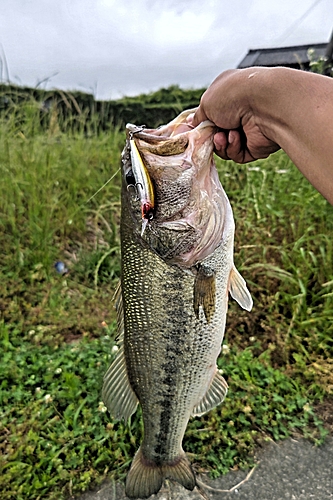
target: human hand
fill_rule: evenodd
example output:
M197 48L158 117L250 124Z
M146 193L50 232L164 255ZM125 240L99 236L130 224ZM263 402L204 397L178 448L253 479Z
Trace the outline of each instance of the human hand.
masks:
M201 122L208 119L215 123L221 130L214 135L215 153L222 158L240 163L246 163L261 158L265 158L281 147L269 138L269 126L261 116L256 104L260 98L260 77L265 70L264 68L249 68L244 70L231 70L221 73L202 96L200 105L192 118L191 125L196 126Z

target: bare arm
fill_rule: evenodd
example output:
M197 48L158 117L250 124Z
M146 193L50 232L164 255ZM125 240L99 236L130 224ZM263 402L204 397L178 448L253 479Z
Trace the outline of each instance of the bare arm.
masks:
M215 135L215 145L217 154L226 159L232 159L239 163L243 163L266 157L281 147L303 174L328 201L333 205L333 79L312 73L284 68L258 68L239 70L232 70L222 73L203 94L200 105L193 119L193 126L208 118L223 130Z

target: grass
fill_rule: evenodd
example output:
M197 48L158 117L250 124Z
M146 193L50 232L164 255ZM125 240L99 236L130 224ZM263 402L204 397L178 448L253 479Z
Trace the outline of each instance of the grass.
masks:
M118 171L124 134L117 129L96 134L93 125L84 122L74 133L61 133L56 112L52 109L48 129L41 128L39 103L32 101L22 107L15 106L0 122L0 239L2 243L2 261L0 269L0 341L2 353L0 368L0 495L2 499L64 499L83 491L106 478L123 479L142 434L140 411L132 419L130 425L112 421L100 401L102 377L114 355L115 315L112 306L112 295L119 277L119 219L120 175ZM253 449L265 439L279 439L298 433L320 444L327 433L317 408L331 397L333 390L333 209L306 181L283 153L277 153L266 160L243 166L219 161L220 178L233 206L236 224L235 263L247 281L254 299L254 310L249 314L230 301L225 341L219 363L231 388L225 403L207 415L192 420L187 429L184 446L196 468L218 475L232 468L250 466ZM53 266L56 261L63 261L69 270L67 275L58 274ZM98 194L94 195L111 177L112 179Z

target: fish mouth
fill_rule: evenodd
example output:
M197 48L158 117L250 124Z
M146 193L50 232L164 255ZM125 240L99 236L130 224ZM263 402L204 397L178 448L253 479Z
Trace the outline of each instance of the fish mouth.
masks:
M194 129L190 122L189 117L194 114L197 108L187 110L183 111L183 112L170 122L155 129L150 129L143 126L137 126L133 124L129 123L126 126L126 130L127 134L136 134L138 138L145 140L151 143L162 141L164 141L170 138L185 132L188 132ZM214 125L211 121L210 123Z
M195 128L191 123L190 117L195 113L197 107L184 111L173 120L167 124L163 125L156 129L150 129L143 126L139 126L129 123L126 126L126 130L127 138L131 137L135 137L135 139L143 141L150 145L149 152L163 156L170 156L183 153L188 145L192 135L203 134L204 129L209 129L208 134L204 134L203 141L206 141L208 135L213 135L218 129L214 123L208 120L202 122Z

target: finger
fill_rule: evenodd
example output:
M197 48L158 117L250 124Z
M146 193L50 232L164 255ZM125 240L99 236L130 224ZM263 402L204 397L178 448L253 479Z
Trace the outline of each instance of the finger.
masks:
M228 160L230 159L227 154L228 141L227 137L228 133L228 131L218 131L214 136L214 147L215 145L214 151L217 155L223 159Z
M194 114L193 119L192 117L192 122L191 124L195 127L201 123L202 122L208 119L201 106L199 106Z
M242 135L239 130L231 130L229 131L221 131L215 134L214 138L215 152L217 155L226 160L232 160L238 163L245 163L251 161L254 159L249 153L246 148L246 137L244 141L243 133Z
M214 136L214 140L215 150L219 152L222 152L226 150L228 146L228 141L227 137L228 131L218 131Z
M246 137L238 130L230 130L228 137L228 145L226 149L226 153L229 158L238 163L245 163L253 161L255 159L249 152L247 148L246 141Z

